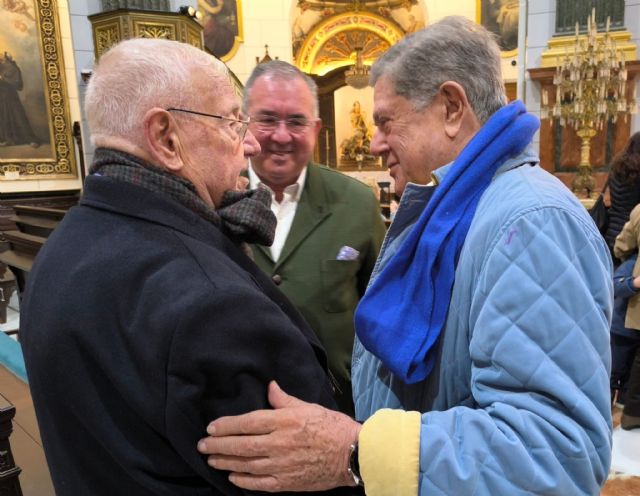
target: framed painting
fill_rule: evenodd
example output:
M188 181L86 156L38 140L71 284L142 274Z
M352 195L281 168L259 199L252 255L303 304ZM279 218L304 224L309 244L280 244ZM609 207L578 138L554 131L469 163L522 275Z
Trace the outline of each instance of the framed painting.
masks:
M21 0L0 2L0 180L64 178L76 178L77 173L69 108L57 13L58 9L56 0Z
M504 57L511 57L517 55L519 11L519 0L476 0L476 8L477 22L496 35L496 36Z
M221 60L225 62L229 61L235 54L241 42L243 42L243 34L241 0L198 0L198 9L204 16L202 21L204 42L205 48Z

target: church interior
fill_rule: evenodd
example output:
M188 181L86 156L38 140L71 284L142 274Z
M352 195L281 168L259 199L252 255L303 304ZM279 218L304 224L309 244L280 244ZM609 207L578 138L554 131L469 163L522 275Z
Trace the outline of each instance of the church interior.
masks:
M493 32L500 46L503 77L508 98L522 100L530 112L541 118L541 126L533 141L543 168L555 175L590 209L606 183L612 160L640 128L637 91L640 84L640 0L3 0L0 4L0 76L7 66L21 74L21 88L14 91L13 105L22 116L22 124L5 119L0 106L0 329L0 494L46 496L54 494L43 451L19 347L19 299L36 254L69 208L78 202L94 153L83 113L84 95L96 61L116 42L133 37L166 38L186 42L213 54L227 65L239 95L254 66L272 59L290 62L317 81L321 125L313 160L363 181L373 189L388 225L398 204L393 182L383 162L369 151L373 132L373 89L368 85L370 64L400 39L451 14L467 17ZM602 495L627 496L640 494L640 429L626 431L619 427L621 409L614 408L613 465ZM599 71L589 66L593 50L598 51ZM585 79L585 71L593 70L594 78Z

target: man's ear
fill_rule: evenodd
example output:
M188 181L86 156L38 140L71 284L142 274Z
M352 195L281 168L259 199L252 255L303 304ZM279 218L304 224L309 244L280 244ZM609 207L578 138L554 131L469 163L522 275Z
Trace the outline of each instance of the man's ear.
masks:
M445 132L448 137L452 139L457 137L465 121L473 112L468 101L464 88L459 84L453 81L446 81L439 87L439 92L445 107Z
M315 122L313 129L313 133L315 134L316 140L322 127L322 119L320 118L318 118Z
M145 114L143 126L146 144L154 163L169 171L174 172L181 170L184 165L181 154L182 145L175 120L168 111L158 108L152 108Z

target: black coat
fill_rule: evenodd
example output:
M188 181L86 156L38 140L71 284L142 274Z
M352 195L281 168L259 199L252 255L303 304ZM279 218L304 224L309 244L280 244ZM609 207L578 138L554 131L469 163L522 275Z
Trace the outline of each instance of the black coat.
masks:
M183 206L145 189L104 177L89 176L80 205L72 208L41 250L29 278L21 310L21 338L31 389L47 459L57 495L181 495L244 494L227 480L227 474L209 468L204 457L196 451L197 440L204 436L207 423L221 415L232 415L268 407L266 394L268 381L276 378L285 391L310 401L333 407L331 388L326 376L325 355L315 336L288 301L262 272L217 228Z

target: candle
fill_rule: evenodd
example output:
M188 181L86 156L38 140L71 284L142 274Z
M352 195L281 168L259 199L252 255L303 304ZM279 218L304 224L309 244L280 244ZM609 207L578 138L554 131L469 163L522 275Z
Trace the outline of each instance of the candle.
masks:
M576 38L578 38L579 34L579 22L576 22Z
M543 105L546 107L548 104L548 94L546 89L543 89L542 98Z
M610 27L610 16L607 16L606 23L606 31L608 34Z

